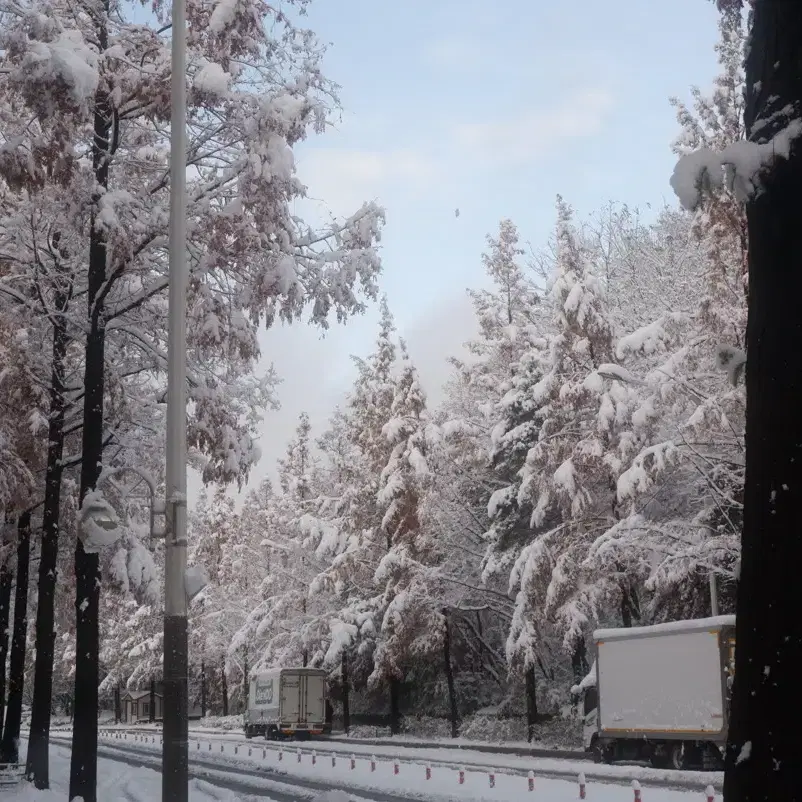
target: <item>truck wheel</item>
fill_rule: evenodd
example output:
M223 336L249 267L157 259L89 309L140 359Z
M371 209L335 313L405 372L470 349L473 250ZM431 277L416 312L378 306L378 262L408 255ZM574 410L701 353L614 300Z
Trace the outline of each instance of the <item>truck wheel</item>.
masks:
M246 727L245 730L245 739L249 739L253 738L253 733L250 727Z
M685 744L681 742L670 745L668 752L667 768L674 770L684 770L686 766Z
M592 755L594 763L600 764L605 761L605 750L597 736L593 736L589 749Z

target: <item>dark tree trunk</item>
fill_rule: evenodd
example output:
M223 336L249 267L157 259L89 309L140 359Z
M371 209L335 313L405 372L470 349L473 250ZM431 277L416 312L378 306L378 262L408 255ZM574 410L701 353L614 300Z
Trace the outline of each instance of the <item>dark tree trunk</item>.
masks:
M28 581L30 554L30 527L31 513L26 511L19 517L18 526L16 581L13 624L8 682L8 699L2 737L0 744L0 762L19 763L19 744L21 725L27 631L28 593Z
M587 659L587 654L585 641L582 637L576 644L572 654L571 663L572 661L572 672L574 680L574 684L580 683L587 674L589 669Z
M207 679L206 674L205 661L201 661L201 714L202 718L206 718L207 708Z
M243 672L242 687L240 697L241 695L241 701L240 705L241 711L247 710L249 691L249 663L247 653L244 658Z
M9 639L8 635L11 603L11 592L13 581L13 573L7 559L0 564L0 734L3 726L6 696L6 673ZM7 518L6 527L11 522ZM5 545L1 539L0 545Z
M149 723L154 723L156 718L156 681L152 677L150 681L149 706Z
M305 645L302 654L302 667L308 667L309 657L308 650ZM305 596L302 600L302 614L305 619L307 612L307 604ZM304 566L304 560L305 559L301 558L301 565Z
M527 738L530 743L534 740L535 733L535 729L538 719L537 694L535 669L534 665L527 668L525 676L527 711Z
M53 335L47 460L38 582L38 593L35 638L36 659L34 667L33 690L29 743L27 752L26 775L37 789L49 788L49 734L51 721L55 627L54 605L56 589L62 471L61 461L63 453L65 408L64 387L64 364L68 342L68 337L63 318L55 316ZM68 294L65 289L56 297L56 308L63 311L68 304Z
M452 738L457 738L459 733L459 717L453 670L451 658L451 635L448 611L444 609L443 613L444 619L444 634L443 645L444 667L447 685L449 704L451 731Z
M629 583L624 582L621 586L621 593L620 612L623 626L630 629L633 625L633 617L638 617L639 613L637 599Z
M69 794L70 799L82 798L83 802L97 802L97 773L100 575L98 554L84 550L82 539L77 537L75 555L76 595L75 601L76 623L75 691ZM105 370L105 328L103 295L106 278L107 246L105 231L96 224L96 205L90 220L87 288L88 318L85 353L80 499L82 503L87 493L95 489L102 468ZM95 99L93 154L93 168L99 192L93 198L95 205L99 202L101 192L108 188L113 112L107 95L99 94ZM102 53L109 47L107 24L109 10L109 0L104 0L97 14L97 43Z
M343 708L343 725L346 736L350 731L350 708L349 701L350 685L348 659L346 653L343 653L341 659L342 698Z
M391 678L389 683L390 703L390 725L391 735L399 735L401 731L400 696L400 681L395 678Z
M480 671L484 664L484 650L483 627L481 611L477 610L476 613L476 624L479 637L478 649L479 669Z
M229 708L228 687L225 666L225 662L223 659L221 670L222 703L222 714L224 717L229 715Z
M723 794L727 802L802 799L798 771L802 742L798 716L802 701L799 672L802 661L802 628L798 619L802 603L802 586L798 574L802 520L802 321L798 307L802 289L802 142L796 137L788 160L778 159L761 176L762 191L747 204L749 251L749 298L746 376L746 465L741 570L737 593L736 662ZM746 63L746 127L751 142L767 142L787 125L786 106L798 118L802 101L802 4L783 0L763 0L754 5L752 36Z
M121 692L119 685L116 685L114 689L114 704L115 720L115 724L119 724L122 718Z

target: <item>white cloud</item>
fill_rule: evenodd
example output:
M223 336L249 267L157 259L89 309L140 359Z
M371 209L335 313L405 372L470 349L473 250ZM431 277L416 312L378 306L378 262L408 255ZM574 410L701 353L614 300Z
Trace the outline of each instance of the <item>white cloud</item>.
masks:
M404 191L425 191L436 179L436 168L433 160L424 153L413 149L363 150L352 148L310 148L298 160L298 177L308 186L308 195L311 200L321 202L336 215L352 214L365 200L373 200L391 192Z
M568 140L583 138L597 133L602 127L613 102L611 94L604 89L585 89L569 95L554 107L542 109L530 109L516 117L496 122L464 123L455 127L453 133L457 145L474 163L487 164L527 164L536 161Z
M437 407L444 399L444 385L453 369L448 361L450 357L467 358L468 352L463 348L466 342L478 336L478 327L473 306L466 292L460 292L435 304L413 323L405 328L402 334L407 344L410 356L417 369L431 409Z
M423 47L422 54L423 62L434 69L452 71L475 71L488 63L488 44L475 36L452 34L429 41Z

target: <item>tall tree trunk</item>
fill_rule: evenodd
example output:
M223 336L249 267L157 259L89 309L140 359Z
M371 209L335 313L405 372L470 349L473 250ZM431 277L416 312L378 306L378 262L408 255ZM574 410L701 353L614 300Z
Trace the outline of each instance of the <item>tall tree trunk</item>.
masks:
M202 718L206 718L207 708L207 679L206 674L205 661L202 660L201 665L201 714Z
M36 658L34 668L32 709L26 767L26 775L38 790L49 788L49 736L51 716L55 635L55 617L54 613L57 570L59 532L65 409L64 384L64 364L69 340L63 318L57 315L54 320L52 351L48 447L38 582L38 594L35 633ZM67 290L59 292L54 305L62 312L68 304Z
M535 669L534 665L527 668L525 676L527 711L527 738L530 743L534 740L535 733L535 729L538 719L537 692Z
M621 583L621 591L620 612L623 626L630 629L633 625L633 616L637 616L637 604L632 590L628 582Z
M228 687L225 666L225 661L223 658L221 669L222 704L222 715L225 717L229 715L229 706Z
M16 580L15 599L8 683L8 699L2 737L0 744L0 762L15 763L19 761L19 744L24 683L24 677L27 631L28 593L28 581L30 554L30 527L31 513L27 510L19 517L18 530Z
M346 736L350 731L350 702L349 698L350 690L350 685L348 659L347 655L344 651L341 658L342 699L343 701L343 725Z
M390 679L389 687L390 699L390 725L391 735L399 735L401 731L400 696L400 681L394 677Z
M452 738L457 738L459 733L459 715L455 687L453 669L451 658L451 635L449 619L447 610L443 610L444 622L444 632L443 647L444 667L447 685L449 704L451 731Z
M0 565L0 734L3 726L6 698L6 673L9 639L8 635L11 603L11 592L13 581L13 573L7 557ZM7 517L6 526L11 522ZM0 545L5 545L4 541L0 540Z
M478 649L478 669L481 671L484 664L484 651L483 628L481 610L476 610L476 620L477 632L479 636Z
M240 707L242 711L246 710L248 705L249 687L249 663L247 653L244 657L243 675Z
M156 719L156 682L154 678L151 678L150 682L149 697L149 723L154 723Z
M122 718L121 692L119 685L115 685L114 690L114 702L115 724L119 724Z
M87 292L88 312L88 332L86 336L80 498L82 503L87 493L95 489L102 468L105 370L105 324L102 292L106 281L107 246L106 233L97 223L97 208L102 192L108 188L113 111L108 97L101 88L95 98L93 152L93 168L98 191L93 198L94 206L90 221ZM75 555L76 595L75 601L76 639L74 713L69 793L70 799L82 798L83 802L97 802L97 773L100 575L98 554L84 549L82 538L77 537ZM103 6L97 9L97 45L103 53L109 46L107 24L109 12L109 0L103 0Z
M749 250L749 297L746 376L746 465L740 582L737 589L736 662L723 794L727 802L802 799L797 767L802 744L798 715L802 701L799 671L802 664L802 628L798 619L802 604L802 584L799 580L800 547L797 540L802 529L802 329L798 300L802 295L802 140L794 139L788 159L776 159L761 176L761 191L747 203ZM751 41L746 62L746 124L749 140L760 144L768 141L789 123L784 108L799 118L802 96L802 4L780 0L763 0L754 4Z
M574 680L574 684L580 683L588 673L587 654L586 645L584 637L578 640L571 655L572 668L572 672Z

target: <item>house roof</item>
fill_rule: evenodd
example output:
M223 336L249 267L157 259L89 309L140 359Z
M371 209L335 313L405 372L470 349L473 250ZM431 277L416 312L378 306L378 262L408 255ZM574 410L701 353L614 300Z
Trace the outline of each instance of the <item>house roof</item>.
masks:
M144 691L127 691L123 694L123 698L129 698L136 701L146 697L150 697L150 693L149 689ZM154 695L157 697L161 698L162 694L157 691Z

